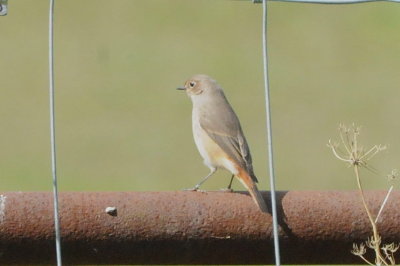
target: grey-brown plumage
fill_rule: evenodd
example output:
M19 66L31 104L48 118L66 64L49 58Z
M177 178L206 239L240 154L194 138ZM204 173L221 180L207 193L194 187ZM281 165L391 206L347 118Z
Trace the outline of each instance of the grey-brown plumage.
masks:
M237 116L225 96L222 90L218 92L222 95L216 98L213 107L214 110L207 115L203 114L200 118L200 125L217 144L243 168L245 169L255 182L259 182L253 172L252 159L248 145ZM217 113L218 115L212 114Z
M223 168L229 171L240 180L243 185L248 189L252 197L262 211L267 212L267 207L256 185L257 179L253 171L252 160L247 142L245 138L238 118L225 96L223 91L216 81L205 75L195 75L186 82L184 87L179 89L185 90L193 103L192 121L194 140L205 163L212 171L193 189L197 190L203 182L215 172L219 168Z

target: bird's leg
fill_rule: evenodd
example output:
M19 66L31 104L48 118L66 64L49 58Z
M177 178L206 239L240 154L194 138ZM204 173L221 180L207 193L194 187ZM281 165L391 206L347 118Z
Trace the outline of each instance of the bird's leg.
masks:
M234 175L232 175L230 182L227 188L223 189L221 189L222 191L227 192L233 192L233 189L231 189L232 184L234 179Z
M192 188L190 189L186 189L184 190L193 191L198 191L201 185L211 176L216 172L217 168L214 167L209 169L211 170L209 174L202 179L199 183Z
M227 188L227 190L232 190L233 191L231 188L234 178L234 175L232 175L230 182Z

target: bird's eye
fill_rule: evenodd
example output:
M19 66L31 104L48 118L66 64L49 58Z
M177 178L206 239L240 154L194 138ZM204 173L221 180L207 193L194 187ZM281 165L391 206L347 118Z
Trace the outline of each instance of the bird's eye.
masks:
M189 85L192 89L196 84L196 83L192 81L192 82L189 83Z

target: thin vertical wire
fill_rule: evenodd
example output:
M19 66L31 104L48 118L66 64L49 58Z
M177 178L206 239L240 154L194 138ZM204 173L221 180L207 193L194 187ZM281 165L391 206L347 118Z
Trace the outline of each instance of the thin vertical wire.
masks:
M268 146L269 168L270 185L271 199L272 210L273 226L274 248L275 254L275 265L280 266L280 258L279 237L277 215L277 208L276 197L275 184L274 163L273 152L272 129L271 115L270 98L269 82L268 71L268 64L267 41L267 0L263 0L263 53L264 75L265 98L266 106L266 113L267 135Z
M54 12L54 4L55 0L50 0L49 21L49 85L50 107L50 130L51 152L51 161L53 186L54 208L54 221L56 240L56 247L57 265L60 266L62 265L61 247L61 238L60 229L59 214L58 191L57 181L56 154L55 128L54 87L54 61L53 38Z

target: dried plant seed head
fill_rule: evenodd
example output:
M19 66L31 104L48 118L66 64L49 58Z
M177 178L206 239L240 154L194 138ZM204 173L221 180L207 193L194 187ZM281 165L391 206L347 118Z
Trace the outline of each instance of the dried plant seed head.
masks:
M361 127L357 127L353 129L355 130L353 131L355 136L359 136L360 135Z
M398 243L397 245L393 243L389 244L387 244L381 249L385 249L391 252L391 253L395 253L399 248L399 247Z
M357 256L362 256L366 253L366 249L364 244L362 242L359 246L355 243L353 243L353 248L351 252L353 254Z
M375 248L380 246L381 244L381 237L379 236L378 235L376 240L373 235L372 237L371 235L371 238L370 236L366 242L367 247L372 248L370 249L375 249Z
M370 238L368 238L367 241L365 241L367 247L373 249L374 249L374 247L372 243Z
M389 182L396 180L398 178L398 174L399 174L397 169L392 169L391 173L387 175L387 178Z
M349 166L358 167L358 166L363 167L373 172L376 172L366 163L371 159L379 152L386 149L386 146L382 145L376 145L369 149L365 149L363 146L358 143L358 137L360 134L361 127L357 127L353 122L352 126L348 127L342 124L339 125L339 134L341 143L335 143L331 140L328 141L328 146L332 151L336 158L349 164ZM344 148L344 153L340 148Z

